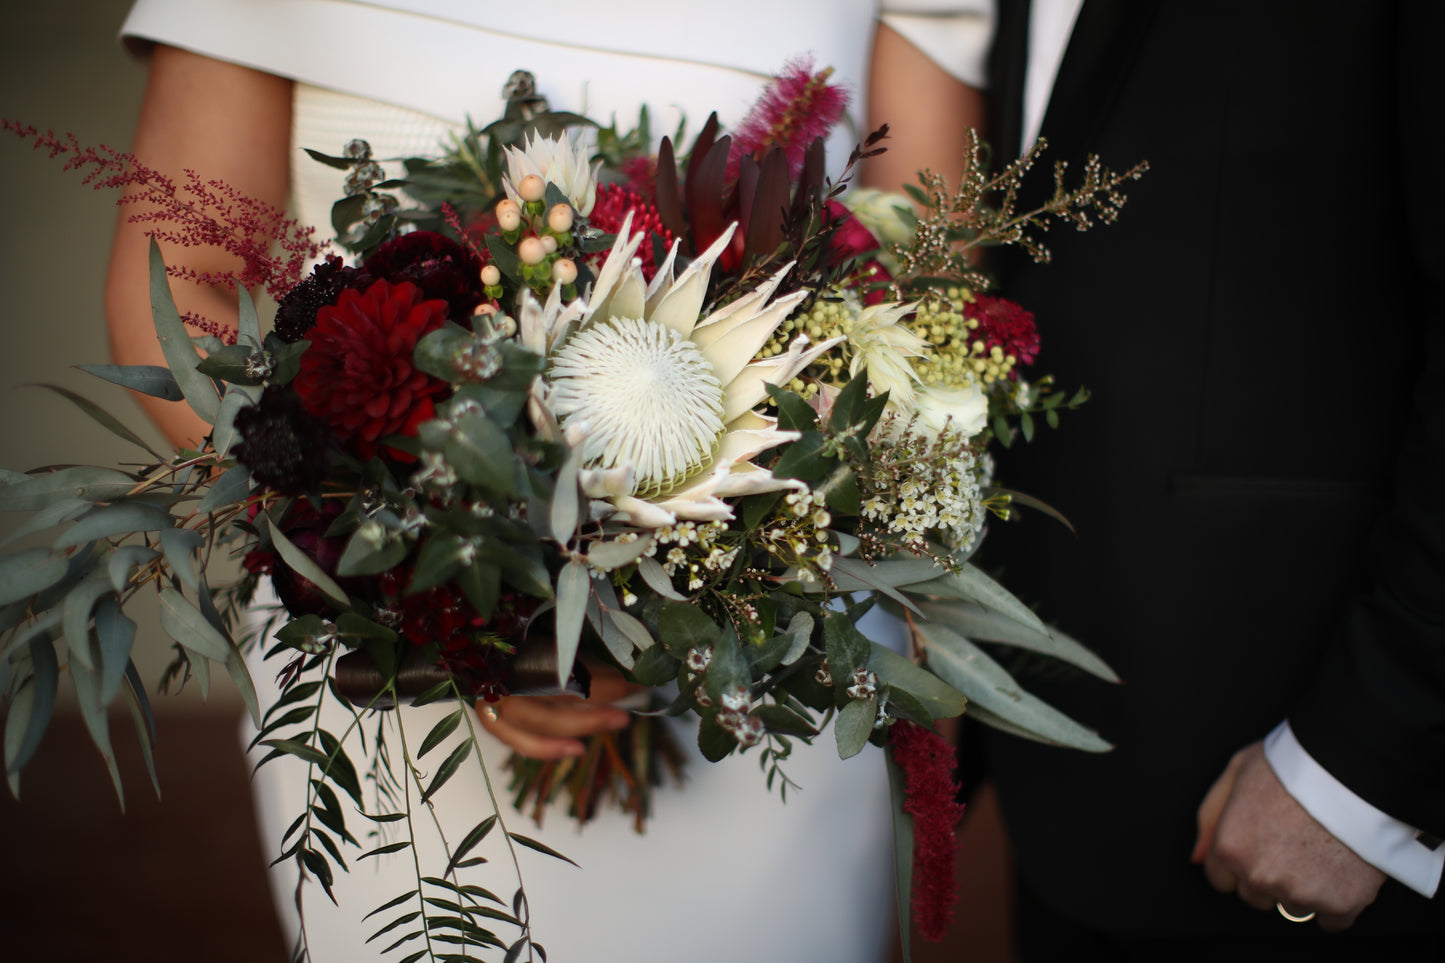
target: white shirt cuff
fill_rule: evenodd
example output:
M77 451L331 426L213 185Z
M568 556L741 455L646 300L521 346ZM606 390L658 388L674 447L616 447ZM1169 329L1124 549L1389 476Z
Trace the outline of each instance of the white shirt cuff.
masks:
M1263 741L1266 759L1285 788L1317 822L1368 863L1427 898L1433 897L1439 886L1445 861L1445 845L1430 850L1418 840L1419 830L1377 809L1336 779L1306 752L1285 720Z

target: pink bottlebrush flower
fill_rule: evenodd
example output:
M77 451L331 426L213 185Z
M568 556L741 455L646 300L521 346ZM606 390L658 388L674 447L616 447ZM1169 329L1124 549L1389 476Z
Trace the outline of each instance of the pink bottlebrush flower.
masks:
M796 178L802 168L807 148L817 138L828 134L847 108L851 96L843 86L829 83L832 72L830 67L814 74L811 58L801 58L786 65L783 70L767 87L748 115L733 134L726 175L729 184L736 181L741 156L748 155L761 159L769 148L782 148L788 161L790 177Z
M955 799L960 788L954 777L955 752L946 740L934 730L901 720L891 728L890 751L904 773L906 798L902 809L913 817L914 847L912 890L913 921L924 938L937 943L943 938L952 919L955 898L956 826L965 808Z

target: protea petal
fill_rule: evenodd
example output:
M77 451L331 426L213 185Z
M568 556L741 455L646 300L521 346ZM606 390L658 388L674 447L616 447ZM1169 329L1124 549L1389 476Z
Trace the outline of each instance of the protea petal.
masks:
M729 384L757 354L773 335L781 323L807 295L807 291L799 291L779 299L760 312L741 320L706 346L697 338L693 338L702 348L720 382Z
M730 472L713 493L718 497L729 498L789 489L800 490L808 488L805 482L795 479L778 478L769 471L756 465L740 463Z
M698 322L706 294L711 268L726 248L737 226L735 222L726 228L714 244L690 264L652 310L650 318L653 322L667 325L686 337L690 337Z
M640 527L649 528L658 528L675 524L678 518L675 514L663 508L657 503L628 495L613 497L612 502L619 511L626 513L630 522Z
M641 232L632 236L630 229L634 213L629 211L617 233L613 247L609 252L586 300L590 310L595 317L599 308L610 300L614 291L631 267L632 260L644 236Z
M806 336L799 336L790 345L786 354L754 362L744 367L735 378L724 386L725 399L724 403L723 422L729 424L740 415L762 403L767 396L766 384L781 385L787 383L822 354L844 340L841 336L829 339L811 347Z

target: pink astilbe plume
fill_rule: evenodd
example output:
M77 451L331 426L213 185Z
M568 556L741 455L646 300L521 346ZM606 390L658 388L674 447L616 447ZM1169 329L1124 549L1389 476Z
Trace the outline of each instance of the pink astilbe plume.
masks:
M118 203L143 205L146 209L131 215L129 221L146 226L146 236L179 247L214 246L227 252L242 262L239 271L201 272L179 265L168 265L169 276L215 287L261 287L278 300L302 279L307 265L325 250L325 244L313 239L314 229L303 226L274 206L242 194L223 182L204 179L189 169L182 185L129 154L106 146L83 147L72 133L64 136L0 118L0 126L54 157L65 157L62 169L83 171L82 182L97 189L114 188L124 192ZM186 321L212 334L220 330L213 322L187 315Z
M936 942L943 938L952 920L955 899L956 825L965 810L956 798L960 787L954 778L955 752L937 731L900 720L889 733L892 756L904 773L905 787L904 812L913 817L914 849L911 899L914 923L923 938Z
M850 95L843 86L829 83L831 68L814 73L811 57L790 62L768 85L748 115L733 133L726 178L730 184L736 180L741 156L748 155L760 160L771 147L782 148L787 159L791 178L796 178L802 168L807 147L818 137L826 136L848 106Z

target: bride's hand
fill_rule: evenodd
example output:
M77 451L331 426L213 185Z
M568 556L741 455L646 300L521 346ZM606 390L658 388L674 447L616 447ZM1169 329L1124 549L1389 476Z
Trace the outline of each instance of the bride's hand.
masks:
M631 716L628 711L611 704L644 689L628 681L612 666L591 665L591 695L586 701L576 696L510 696L493 703L478 702L477 713L484 728L520 755L538 759L557 759L580 756L585 750L583 738L597 733L622 729L629 724Z

